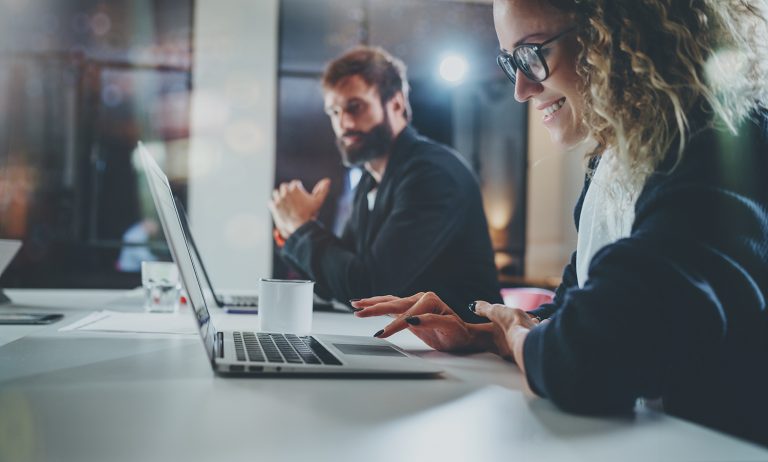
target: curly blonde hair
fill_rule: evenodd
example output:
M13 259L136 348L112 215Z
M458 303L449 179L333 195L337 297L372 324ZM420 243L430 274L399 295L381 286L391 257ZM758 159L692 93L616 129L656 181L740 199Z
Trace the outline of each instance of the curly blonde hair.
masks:
M573 15L577 26L577 38L581 46L576 68L583 79L582 95L584 106L591 109L583 114L583 122L600 147L594 154L599 156L609 145L613 149L629 181L641 186L676 144L677 162L681 159L688 137L703 124L723 126L735 132L737 125L756 108L768 108L768 0L549 0L553 6ZM701 110L707 120L691 122L689 115Z

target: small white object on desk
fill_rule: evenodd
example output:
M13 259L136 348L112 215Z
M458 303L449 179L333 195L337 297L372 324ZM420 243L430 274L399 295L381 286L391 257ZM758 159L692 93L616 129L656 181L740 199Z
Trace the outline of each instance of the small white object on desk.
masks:
M59 331L97 331L106 332L139 333L184 334L194 335L199 333L194 323L194 318L185 311L178 313L131 313L102 310L93 313L76 322L61 328Z
M174 313L178 310L181 286L179 279L179 273L176 264L171 262L149 261L142 261L141 266L142 285L145 292L145 301L144 306L146 311L151 312L157 312Z

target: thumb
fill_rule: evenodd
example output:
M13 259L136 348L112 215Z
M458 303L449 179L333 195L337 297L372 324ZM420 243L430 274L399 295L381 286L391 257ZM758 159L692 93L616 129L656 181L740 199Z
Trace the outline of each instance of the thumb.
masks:
M476 304L475 312L479 315L487 318L493 322L505 328L512 324L513 319L512 312L513 310L503 305L493 304L483 301L478 301Z
M318 203L322 204L327 196L330 190L331 179L327 178L322 178L314 187L312 191L312 195Z

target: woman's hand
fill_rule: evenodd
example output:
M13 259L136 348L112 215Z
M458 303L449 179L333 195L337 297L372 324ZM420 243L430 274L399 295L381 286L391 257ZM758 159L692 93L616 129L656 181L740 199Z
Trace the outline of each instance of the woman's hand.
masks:
M395 320L374 335L383 339L407 328L431 347L437 350L455 352L473 352L489 350L516 363L524 371L523 344L528 332L541 322L520 309L479 301L474 303L476 314L486 317L492 322L487 324L467 324L435 294L429 291L404 298L392 296L380 296L351 302L356 311L355 316L366 317L385 315L396 316Z
M407 328L428 345L436 350L465 353L489 350L493 347L492 324L467 324L433 292L426 292L403 298L385 296L353 301L352 306L358 311L354 314L359 317L365 317L385 315L393 315L397 318L374 336L385 338Z
M523 346L529 330L541 323L538 319L532 317L520 309L497 304L490 304L483 301L475 302L475 314L486 317L495 325L493 340L496 352L500 355L515 362L524 373L524 365Z

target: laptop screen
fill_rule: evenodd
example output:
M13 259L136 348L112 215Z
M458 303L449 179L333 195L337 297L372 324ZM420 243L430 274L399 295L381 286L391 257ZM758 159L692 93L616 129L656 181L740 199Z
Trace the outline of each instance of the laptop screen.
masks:
M216 332L210 322L210 317L199 278L199 270L196 266L190 254L189 245L185 238L178 212L175 206L173 196L166 176L145 148L140 143L139 150L152 196L159 215L162 227L175 262L179 269L183 283L188 295L190 304L196 316L200 331L210 358L214 357L215 338Z
M180 200L174 196L174 201L176 208L182 227L187 244L194 261L195 268L199 269L202 274L204 282L206 283L207 288L210 292L213 299L221 306L222 302L218 298L209 275L202 260L202 257L197 247L191 231L188 216Z

